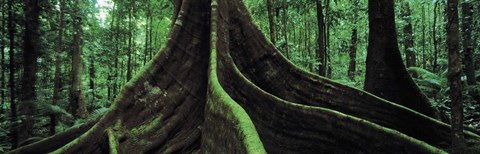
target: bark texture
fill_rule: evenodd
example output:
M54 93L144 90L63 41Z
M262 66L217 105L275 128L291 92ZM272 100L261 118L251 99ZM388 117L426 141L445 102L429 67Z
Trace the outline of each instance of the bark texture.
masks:
M428 99L421 91L414 82L406 70L406 69L401 57L398 45L394 13L394 1L369 0L368 6L369 22L369 40L366 64L365 90L378 96L407 107L431 117L438 118L437 112L431 105Z
M70 98L69 111L77 118L84 118L88 115L86 103L85 92L83 88L82 78L83 68L83 60L82 56L83 48L83 28L82 26L83 14L81 11L82 0L76 0L75 5L74 12L75 10L74 23L75 23L74 28L72 60L72 70L71 74L72 80L72 85L70 91Z
M60 77L61 71L61 56L63 41L63 22L64 16L65 0L61 0L60 3L59 23L58 28L58 37L57 41L55 45L55 72L54 85L52 105L56 105L60 98L61 82L61 75ZM57 124L57 117L53 114L51 115L50 116L50 134L52 135L56 133L55 128Z
M463 56L464 69L467 79L467 83L470 85L474 85L476 84L475 73L474 44L476 43L472 36L473 31L474 33L473 24L473 5L469 2L465 2L461 4L462 16L462 34L463 54L464 58Z
M402 2L402 15L403 19L406 23L403 28L404 41L406 67L416 67L416 55L414 49L414 45L415 39L414 41L413 27L411 17L411 11L410 6L408 2L404 2L403 4Z
M271 42L274 44L276 44L275 26L274 18L273 1L274 0L267 0L267 10L269 21L270 38Z
M357 30L357 28L353 28L352 31L351 41L349 53L349 60L348 75L349 79L353 81L355 80L356 64L357 45L358 41Z
M319 62L318 70L319 70L318 74L321 76L325 76L327 72L326 69L327 68L326 63L326 51L324 38L325 34L325 28L324 17L323 13L322 4L321 0L316 0L316 7L317 19L318 25L317 23L318 31L317 42L318 46L317 53L318 57L317 58Z
M24 118L19 126L19 141L27 139L34 136L33 131L34 119L33 117L36 110L35 107L35 100L36 95L35 86L36 78L37 56L40 52L39 39L40 33L39 35L40 21L39 22L40 9L41 9L39 0L30 0L24 1L25 17L25 33L23 39L23 73L21 81L21 102L19 106L19 112Z
M108 112L98 119L35 143L17 149L8 153L48 152L59 153L246 153L314 153L323 152L350 153L354 152L373 153L443 153L450 148L449 125L410 109L385 100L366 92L334 82L319 76L305 72L291 64L260 31L254 24L243 2L239 0L185 0L175 2L178 6L166 46L133 78L125 85ZM465 131L466 138L473 144L479 142L480 136L471 132Z
M447 76L450 89L450 93L449 97L451 101L452 119L452 128L451 132L452 140L452 153L463 154L465 150L465 141L463 133L463 105L462 90L461 75L462 71L460 53L459 54L460 48L459 19L458 10L459 3L458 0L447 0L447 38L448 60L448 74Z

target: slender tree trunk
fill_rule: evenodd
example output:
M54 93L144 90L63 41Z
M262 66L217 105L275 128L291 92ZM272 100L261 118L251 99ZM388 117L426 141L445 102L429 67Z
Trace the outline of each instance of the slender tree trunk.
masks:
M153 22L153 16L152 12L150 12L149 25L150 26L149 31L149 41L150 43L148 48L149 52L149 58L150 56L149 60L151 60L153 57L153 44L156 42L152 42L153 32L154 27ZM150 11L152 11L151 9Z
M426 30L425 13L425 7L423 3L422 4L422 17L421 21L422 25L422 65L425 70L427 67L426 50Z
M450 88L450 96L452 112L452 153L457 153L461 154L464 153L465 143L463 133L463 106L461 80L461 60L459 52L460 48L459 28L458 5L458 0L447 0L447 7L448 5L447 14L447 36L448 58L448 81Z
M395 22L394 9L394 1L373 0L369 0L368 9L369 7L369 38L366 65L365 90L383 98L407 107L431 117L439 118L439 117L436 111L430 104L427 97L422 93L408 73L402 60L398 45Z
M17 110L17 105L15 100L16 98L15 93L16 95L15 84L15 68L16 68L14 52L15 46L15 29L14 20L15 16L13 6L13 0L8 0L8 26L9 48L9 81L8 85L10 93L10 111L11 115L10 121L12 124L10 128L10 134L12 149L16 148L18 146L18 142L19 138L18 139Z
M437 65L438 58L439 48L439 43L440 43L436 36L437 32L436 30L437 24L438 6L439 5L438 3L440 2L436 1L434 5L433 23L432 28L432 34L434 50L434 56L433 60L432 67L433 72L437 72L438 63Z
M147 0L147 10L145 11L146 13L145 19L146 23L145 30L145 47L144 54L143 65L146 65L147 60L147 56L149 53L149 27L150 25L149 20L151 15L150 12L150 0Z
M469 3L471 2L463 2L462 5L462 29L463 43L462 41L463 47L464 58L463 60L465 67L465 72L467 80L468 85L474 85L476 84L475 73L474 54L474 50L473 45L474 44L473 39L471 34L474 32L472 25L473 21L473 6Z
M95 101L95 80L96 76L95 67L95 54L93 51L90 55L89 62L90 60L89 71L89 88L91 92L91 99L90 104L93 104Z
M39 17L41 8L38 0L31 0L27 1L24 1L25 17L25 32L23 46L23 70L21 84L22 95L21 99L21 103L19 109L21 115L25 117L19 127L20 133L20 140L24 140L34 136L34 130L33 126L35 122L35 100L36 94L35 89L37 66L37 56L40 52L39 39L40 34L39 33L40 24Z
M355 28L352 29L351 43L349 55L350 61L349 60L348 76L351 81L354 81L355 79L356 66L356 62L357 44L358 41L357 36L357 29Z
M411 17L411 10L409 5L408 2L404 2L403 4L402 2L402 15L403 19L406 23L406 24L403 29L404 37L405 41L404 45L405 51L406 65L407 69L409 67L416 67L416 57L414 49L413 50L414 44L414 39L412 22Z
M267 0L267 7L269 22L270 38L271 41L275 46L276 42L275 29L274 14L273 7L273 3L272 1L274 0Z
M308 50L308 56L309 56L308 58L309 62L308 60L308 64L310 71L310 72L314 72L314 61L312 61L310 60L314 58L313 57L314 53L312 51L311 46L312 48L311 41L311 36L312 32L311 27L311 14L309 4L308 7L306 7L307 10L305 11L308 11L307 23L308 35L307 40L308 46L307 44Z
M123 18L121 12L123 11L120 11L122 7L121 8L120 2L118 6L117 5L117 10L116 12L117 18L115 26L116 28L115 36L114 41L115 39L115 49L114 64L114 68L113 87L113 92L115 95L118 91L117 89L120 85L119 86L119 81L121 81L121 78L119 76L119 66L120 48L121 41L119 40L120 38L120 20L124 19ZM114 95L112 98L115 97Z
M132 22L133 18L132 16L133 12L133 6L134 1L130 1L129 16L129 21L128 25L129 29L128 48L127 59L127 82L131 79L132 75L132 55L133 45L132 47L133 39L133 20Z
M331 21L330 16L330 0L325 0L325 23L326 23L324 27L325 29L324 33L325 35L325 40L324 38L325 44L326 58L325 62L326 66L326 77L330 78L332 73L331 57L330 44L330 26L329 26Z
M289 60L290 58L289 50L288 39L288 33L287 29L288 24L287 21L288 23L287 1L288 0L283 0L283 33L285 41L285 46L284 50L285 49L286 56Z
M350 48L349 55L349 59L348 76L351 81L355 81L356 63L357 46L358 42L357 25L357 20L358 16L355 12L353 15L353 26L352 31ZM353 0L353 9L354 11L358 11L359 0Z
M57 105L60 98L60 92L61 86L60 88L61 76L61 57L63 41L63 22L64 16L65 0L60 0L60 10L59 17L57 43L56 41L56 46L55 51L56 49L55 56L55 70L54 85L53 96L53 100L52 105ZM55 128L57 124L56 116L54 114L50 115L50 135L52 135L56 133Z
M317 57L319 62L318 69L319 70L318 74L322 76L325 76L326 74L326 49L324 43L324 39L325 33L324 35L325 26L323 13L322 4L321 0L317 0L316 3L317 18L318 26L318 35L317 42L318 46L317 53L318 57Z
M74 14L74 32L75 30L73 41L72 67L72 84L70 92L70 100L69 111L77 118L85 118L88 114L86 101L85 96L84 88L82 83L83 63L82 55L83 49L83 31L82 27L83 23L83 15L81 11L82 5L82 0L77 0L75 4L76 4Z
M5 14L6 12L4 8L5 8L5 3L1 3L0 6L0 11L2 14L1 18L0 19L1 21L0 28L1 26L0 33L2 37L0 37L0 45L1 59L1 63L0 65L1 69L2 73L1 71L0 94L0 114L3 114L4 112L3 107L6 101L6 92L5 94L6 89L5 84L6 86L6 79L5 81L6 75L5 77L6 72L5 53L5 49L6 41L3 36L5 36L6 35L4 30L5 30L6 27L5 24L7 20L6 21Z

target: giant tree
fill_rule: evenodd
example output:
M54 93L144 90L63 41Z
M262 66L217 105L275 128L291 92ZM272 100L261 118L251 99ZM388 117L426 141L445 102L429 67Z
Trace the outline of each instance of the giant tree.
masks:
M240 0L176 0L172 27L165 47L134 77L123 88L108 111L103 116L86 123L40 141L14 150L9 153L47 152L62 153L191 153L199 152L212 153L312 153L320 151L346 153L358 152L371 153L390 153L394 152L415 153L445 153L450 147L449 125L408 108L383 99L369 93L340 84L320 76L306 72L290 63L261 32L254 23L247 9ZM465 131L465 136L471 144L479 142L480 136L472 132Z

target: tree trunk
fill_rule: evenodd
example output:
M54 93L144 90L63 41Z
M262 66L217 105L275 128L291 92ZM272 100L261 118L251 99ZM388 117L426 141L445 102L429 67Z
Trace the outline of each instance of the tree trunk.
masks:
M63 41L63 22L64 16L65 0L60 0L60 11L59 15L58 32L58 36L56 44L55 53L55 70L54 85L53 96L53 100L52 105L57 105L60 98L60 93L61 85L60 87L61 77L61 57ZM55 128L57 124L56 116L54 114L50 115L50 135L54 135L56 133Z
M288 23L287 0L283 0L283 32L285 43L284 50L286 51L284 51L286 55L287 58L290 59L289 47L288 42L288 30L287 32L288 28Z
M397 38L394 14L394 1L389 1L369 0L369 40L366 64L365 90L385 99L399 104L431 117L439 118L436 111L431 105L427 98L420 90L414 82L406 70L405 66L401 57L397 42Z
M9 78L8 85L10 93L10 112L11 116L10 121L12 124L10 128L10 134L12 149L16 148L18 145L18 140L17 110L17 104L15 100L16 98L15 93L16 95L15 84L15 72L16 64L14 59L15 39L15 29L14 20L15 16L13 6L13 0L8 0L8 25L7 30L8 28L9 46Z
M36 78L37 56L40 52L39 39L40 34L39 33L40 24L39 17L41 8L38 0L32 0L28 1L24 1L25 17L25 32L23 46L23 70L21 84L21 103L19 107L19 111L21 115L25 117L19 127L19 140L24 140L34 136L34 130L33 126L35 122L34 114L36 110L35 106L36 94L35 89Z
M332 153L445 153L444 149L449 149L449 125L404 107L377 97L369 93L358 90L301 70L283 57L254 24L246 8L240 0L183 0L179 7L178 16L174 18L172 28L163 51L158 52L154 59L124 87L107 112L101 117L89 123L15 150L8 153L48 152L63 153L228 153L311 153L317 152ZM465 130L465 134L471 143L479 142L480 136Z
M437 38L437 33L436 29L437 25L438 7L439 3L438 1L435 1L434 6L433 22L432 29L432 34L434 50L434 56L432 64L432 72L437 72L438 62L439 44L440 43L438 39Z
M147 9L144 11L146 12L145 15L145 24L146 22L145 29L145 48L144 53L143 66L146 65L147 59L149 52L148 53L149 49L148 51L149 43L149 26L150 10L150 0L149 0L145 3L147 3Z
M310 6L308 5L306 5L306 11L308 11L308 15L306 19L307 21L307 38L308 56L308 64L310 72L314 72L314 61L312 61L314 53L312 52L311 47L312 47L311 42L311 36L312 32L311 25L311 20Z
M423 2L422 5L422 16L421 20L422 28L422 65L424 69L427 69L427 65L426 52L426 24L425 19L426 21L425 16L425 7Z
M326 77L331 78L332 72L331 58L330 43L330 27L331 23L330 14L330 0L325 0L325 13L324 36L325 34L324 40L326 56L325 61Z
M115 44L115 55L119 55L120 53L120 40L119 42L120 36L120 20L122 19L121 10L121 2L117 7L116 12L114 16L116 15L117 18L115 26L115 35L114 39L116 43ZM119 80L120 82L119 73L119 56L114 56L114 69L113 88L113 92L115 95L118 91L117 89L119 86Z
M464 69L466 76L467 80L467 84L471 85L475 85L476 84L475 73L474 54L474 50L473 45L474 44L473 39L471 34L474 32L472 25L473 21L473 6L469 3L471 2L463 2L462 5L462 31L463 37L462 41L464 57L463 60L465 66Z
M82 0L78 0L75 4L73 18L74 16L74 35L73 42L72 65L72 85L70 91L70 97L69 112L77 118L85 118L88 114L86 101L84 89L82 81L83 67L83 61L82 57L83 47L83 27L82 29L83 21L83 14L81 10L82 6Z
M7 12L5 8L5 3L1 3L0 6L0 10L2 14L1 19L0 17L1 22L0 27L1 27L0 32L1 35L0 40L1 64L0 62L1 72L2 70L1 74L0 79L1 77L0 88L0 114L4 115L4 111L3 107L6 101L6 92L5 94L6 88L6 69L7 71L5 60L5 51L6 41L3 36L6 36L5 30L6 28L6 22L5 13Z
M274 14L273 7L273 3L272 1L274 0L267 0L267 7L269 22L270 38L271 41L275 46L276 42L275 29Z
M318 74L321 76L325 76L326 74L326 56L325 58L326 52L324 42L324 32L325 28L324 19L323 13L322 4L321 0L317 0L316 3L317 18L318 26L318 36L317 41L318 47L317 52L319 64L318 69L319 70Z
M406 65L407 69L409 67L416 67L416 57L414 49L414 39L412 22L411 17L411 10L408 2L404 2L403 4L402 2L402 15L403 19L406 23L406 24L403 29L403 32L405 41L404 45L405 51Z
M357 36L357 30L358 29L354 28L352 30L351 42L349 55L350 61L349 59L348 76L351 81L354 81L355 79L356 66L356 62L357 44L358 39Z
M154 25L153 24L153 16L152 12L150 12L149 25L150 25L149 32L149 43L150 41L148 49L149 53L149 62L153 57L153 46L154 42L152 42ZM151 8L150 11L152 11Z
M450 96L452 112L452 130L451 134L452 138L452 153L456 153L460 154L464 153L465 149L465 142L463 132L463 106L461 82L461 60L459 52L460 50L459 25L458 6L458 0L447 0L447 23L447 37L448 59L448 81L450 89Z
M133 35L134 31L133 24L133 4L131 4L136 2L132 1L129 1L131 2L127 2L130 4L128 10L129 15L128 18L128 25L129 29L128 36L128 45L127 62L127 79L126 77L127 83L132 77L132 55L133 51L132 50L134 49L132 44L134 43L133 40Z
M95 67L95 54L96 53L92 52L89 59L90 59L89 70L89 88L91 95L91 99L90 104L93 104L95 101L95 94L96 96L95 89L95 80L96 76Z

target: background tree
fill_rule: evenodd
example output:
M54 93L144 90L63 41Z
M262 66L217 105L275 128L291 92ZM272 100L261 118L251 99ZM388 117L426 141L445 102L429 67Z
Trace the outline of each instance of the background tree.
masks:
M21 85L22 93L21 98L21 102L19 107L21 115L25 117L19 127L19 136L20 140L24 140L34 136L34 130L33 126L35 122L34 116L36 111L35 100L36 102L36 89L35 84L37 79L36 75L37 71L37 56L40 51L40 47L39 43L40 35L39 31L40 29L40 23L39 19L41 7L40 6L40 1L36 0L32 0L30 1L24 1L25 17L25 33L23 39L23 67Z
M402 5L403 14L402 12L403 19L406 23L406 26L405 24L403 29L404 41L404 47L406 63L406 67L416 67L416 57L414 49L414 38L412 22L411 17L411 11L410 6L408 2L403 2Z
M70 92L70 102L69 109L72 114L73 115L78 118L85 118L88 113L83 84L82 83L83 61L82 57L83 47L83 27L82 29L83 21L83 14L81 9L83 5L82 1L79 0L74 3L73 7L74 13L72 16L74 25L73 40L72 65L72 70L71 74L72 80L72 84Z
M476 84L474 62L474 53L473 44L474 44L472 36L472 30L471 32L473 21L473 6L469 3L471 2L467 1L462 3L461 7L462 13L462 32L463 58L463 62L465 66L464 73L465 71L468 85L472 85Z
M270 34L270 39L273 44L276 44L275 26L274 18L273 1L274 0L267 0L268 16L269 20Z
M318 30L317 43L318 47L317 52L319 63L318 68L319 72L318 74L322 76L325 76L326 74L326 56L325 58L326 53L326 49L324 44L324 40L325 26L323 13L322 4L321 0L316 0L317 20Z
M53 100L52 104L57 106L59 99L60 101L61 80L61 65L62 61L61 60L61 56L63 44L63 31L64 24L63 22L64 16L65 0L60 0L60 8L59 6L60 12L58 18L58 39L56 43L55 62L55 74L54 81L53 96ZM57 118L54 114L50 114L50 134L52 135L56 133Z
M397 40L394 11L394 1L386 1L380 2L376 0L369 0L369 38L366 65L366 73L364 89L369 92L386 99L400 104L424 114L428 116L439 118L435 110L431 105L429 101L419 88L417 86L407 72L399 51Z
M450 88L450 95L452 110L452 149L452 153L464 153L465 149L465 144L463 132L463 105L462 94L461 71L461 60L459 52L460 48L459 20L458 9L458 0L448 0L447 3L448 8L447 15L448 20L447 29L447 36L448 58L448 81Z

